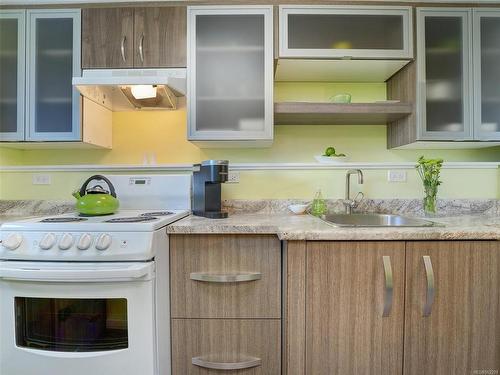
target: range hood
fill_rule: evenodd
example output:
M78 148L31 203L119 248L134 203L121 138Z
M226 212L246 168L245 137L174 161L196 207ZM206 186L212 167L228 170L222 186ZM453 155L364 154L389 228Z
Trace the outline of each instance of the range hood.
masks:
M186 69L180 68L178 69L94 69L82 70L82 77L73 77L72 83L80 92L83 96L113 111L150 110L169 110L176 109L178 98L186 94Z

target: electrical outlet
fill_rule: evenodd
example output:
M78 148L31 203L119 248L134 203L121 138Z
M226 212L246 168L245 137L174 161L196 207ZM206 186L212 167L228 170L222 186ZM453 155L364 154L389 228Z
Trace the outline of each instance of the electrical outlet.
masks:
M47 174L33 174L32 177L32 184L35 185L50 185L51 183L51 175Z
M400 170L390 170L389 169L387 178L389 182L406 182L407 180L407 175L406 171Z
M228 174L228 178L227 183L239 183L240 179L240 175L239 172L235 171L229 171Z

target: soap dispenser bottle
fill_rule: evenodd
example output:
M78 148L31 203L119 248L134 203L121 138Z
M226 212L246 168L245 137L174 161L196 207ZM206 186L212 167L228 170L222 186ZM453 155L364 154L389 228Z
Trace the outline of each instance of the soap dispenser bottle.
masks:
M322 193L320 189L318 189L313 200L311 208L311 214L315 216L319 217L325 214L326 214L327 210L326 203L322 195Z

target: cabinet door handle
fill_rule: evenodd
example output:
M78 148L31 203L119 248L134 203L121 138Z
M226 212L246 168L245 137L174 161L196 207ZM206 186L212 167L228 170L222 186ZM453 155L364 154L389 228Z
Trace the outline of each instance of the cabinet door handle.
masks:
M255 272L228 273L211 273L200 272L196 273L190 273L190 279L197 281L208 282L223 283L246 282L251 281L255 281L261 279L262 275L261 273Z
M139 55L142 63L143 61L144 63L143 46L144 38L144 34L142 34L140 39L139 46Z
M125 47L126 40L126 36L123 36L121 43L121 55L123 62L126 62Z
M261 366L262 362L261 358L250 357L244 361L240 362L214 362L206 360L201 357L192 357L192 364L201 367L209 369L224 370L233 370L246 369Z
M390 256L383 256L383 262L385 281L384 307L383 310L383 317L389 317L391 312L393 303L393 274Z
M423 256L423 259L426 275L427 284L426 299L425 305L423 311L423 316L430 316L432 308L434 301L436 289L435 286L435 278L432 263L430 256L426 255L427 256Z

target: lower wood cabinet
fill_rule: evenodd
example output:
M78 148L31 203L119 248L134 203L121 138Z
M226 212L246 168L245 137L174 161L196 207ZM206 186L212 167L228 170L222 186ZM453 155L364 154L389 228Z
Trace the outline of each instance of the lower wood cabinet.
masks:
M500 370L500 241L446 241L426 242L407 242L407 263L404 375L439 374L467 375L474 374L498 374Z
M404 263L405 259L404 242L308 242L306 258L306 326L306 335L305 374L352 374L391 375L401 374L403 351L404 276Z
M284 266L286 273L284 296L284 370L287 375L333 375L338 374L393 375L443 375L498 374L500 370L500 241L447 241L373 242L292 242L285 245Z
M232 374L245 375L278 375L282 372L280 368L281 358L280 338L281 326L280 320L269 320L253 319L249 320L237 319L172 319L172 364L173 374L192 375Z
M277 237L272 235L217 235L181 235L171 236L170 242L172 318L281 318L281 244Z
M281 243L276 235L231 235L209 234L205 235L170 235L171 324L172 328L172 375L210 374L241 375L281 375Z
M172 337L172 374L335 375L455 375L498 374L500 370L500 241L291 241L284 243L282 252L280 241L273 235L170 235Z

